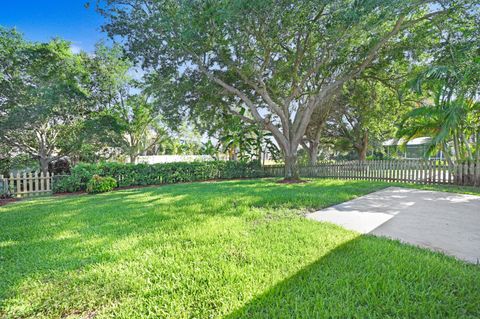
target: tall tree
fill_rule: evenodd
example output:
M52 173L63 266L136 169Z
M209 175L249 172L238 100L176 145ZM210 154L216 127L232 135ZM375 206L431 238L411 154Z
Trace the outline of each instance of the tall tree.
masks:
M130 55L138 59L146 69L161 73L163 77L172 76L180 87L183 80L195 85L186 89L188 93L200 88L219 93L222 104L211 105L212 109L224 108L248 123L256 124L271 132L284 155L285 163L285 177L289 179L298 178L297 151L313 113L346 82L362 73L383 48L399 37L410 37L415 26L431 20L464 3L457 1L435 5L436 1L386 0L368 1L336 0L320 2L311 0L293 1L254 0L232 1L174 1L148 2L136 0L107 0L99 10L109 19L104 28L111 37L121 36Z
M341 93L332 101L334 110L328 122L326 135L337 140L340 145L349 145L356 153L359 160L364 161L366 158L369 146L371 141L381 142L384 140L395 136L397 122L411 107L409 101L402 100L397 90L391 88L376 80L366 79L360 79L351 81L345 84Z
M147 96L143 95L132 95L124 100L122 99L120 103L111 108L108 112L115 120L118 127L118 134L114 145L120 147L124 153L128 155L131 163L136 163L138 156L150 149L160 142L167 134L160 124L160 116Z
M69 43L58 38L48 43L30 43L25 41L20 34L13 30L0 29L0 138L18 152L28 154L39 161L40 167L43 172L47 172L49 163L65 155L75 147L75 132L78 122L87 111L89 106L88 99L88 84L87 73L85 68L87 56L83 54L77 55L72 54Z
M479 82L476 78L476 88L471 86L473 78L480 70L477 66L467 70L457 70L452 67L441 66L430 68L417 78L417 82L428 82L428 96L423 101L422 105L409 112L401 123L398 133L398 137L403 137L406 142L415 137L426 136L432 137L427 152L431 154L441 150L449 162L456 161L480 159L480 103L477 99ZM419 90L422 85L416 83L415 85Z
M449 161L475 160L480 160L480 53L478 44L480 43L480 31L478 27L480 20L480 7L477 5L457 19L438 21L436 25L437 34L440 39L432 49L429 64L418 73L410 84L413 90L418 93L423 102L418 107L407 114L401 124L398 136L404 137L405 141L420 136L428 136L432 137L428 150L429 154L441 150Z

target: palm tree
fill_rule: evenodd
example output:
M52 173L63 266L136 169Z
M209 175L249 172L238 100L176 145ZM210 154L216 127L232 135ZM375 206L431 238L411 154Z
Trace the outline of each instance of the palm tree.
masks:
M414 90L422 95L422 85L427 84L429 98L423 102L421 106L408 113L401 123L397 136L404 139L405 143L414 138L425 136L431 137L427 152L429 154L442 150L450 164L467 160L480 160L480 104L476 99L477 89L471 85L471 72L467 71L460 72L453 67L443 66L437 66L429 69L419 75L411 84Z

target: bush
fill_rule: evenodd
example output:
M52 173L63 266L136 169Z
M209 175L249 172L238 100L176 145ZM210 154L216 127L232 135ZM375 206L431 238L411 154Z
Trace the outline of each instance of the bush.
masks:
M109 176L105 177L102 177L98 175L94 175L88 182L86 187L86 191L89 193L100 193L107 192L112 190L117 186L117 182L114 178Z
M100 164L79 164L71 169L71 175L56 178L54 185L54 192L73 192L81 190L86 190L87 184L93 175L106 176L110 176L116 179L119 187L131 186L154 185L207 180L214 179L248 178L263 177L263 172L258 162L216 161L204 162L148 164L98 163Z
M54 193L69 193L78 191L82 189L81 184L79 179L72 175L55 175L53 178L53 183L52 188Z
M0 178L0 200L5 199L12 198L13 196L9 191L8 184L5 183L3 179L2 181Z

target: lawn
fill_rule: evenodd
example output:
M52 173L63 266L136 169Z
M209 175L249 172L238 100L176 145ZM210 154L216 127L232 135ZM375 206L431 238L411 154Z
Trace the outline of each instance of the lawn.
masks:
M0 206L0 318L218 318L367 318L480 318L480 267L464 263L446 256L385 239L359 235L336 226L307 220L302 217L305 212L348 200L384 187L384 183L357 181L317 180L304 184L282 185L269 179L183 184L118 191L106 194L43 198Z

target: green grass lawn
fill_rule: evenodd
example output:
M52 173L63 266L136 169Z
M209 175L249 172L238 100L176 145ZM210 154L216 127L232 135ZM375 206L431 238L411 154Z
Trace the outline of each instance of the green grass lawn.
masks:
M317 180L306 184L282 185L270 180L245 180L208 183L194 183L126 190L94 196L87 195L43 198L0 206L0 318L217 318L465 318L480 318L480 267L464 263L443 255L384 239L359 235L336 226L307 220L302 217L305 212L335 204L383 188L386 184L360 181Z

